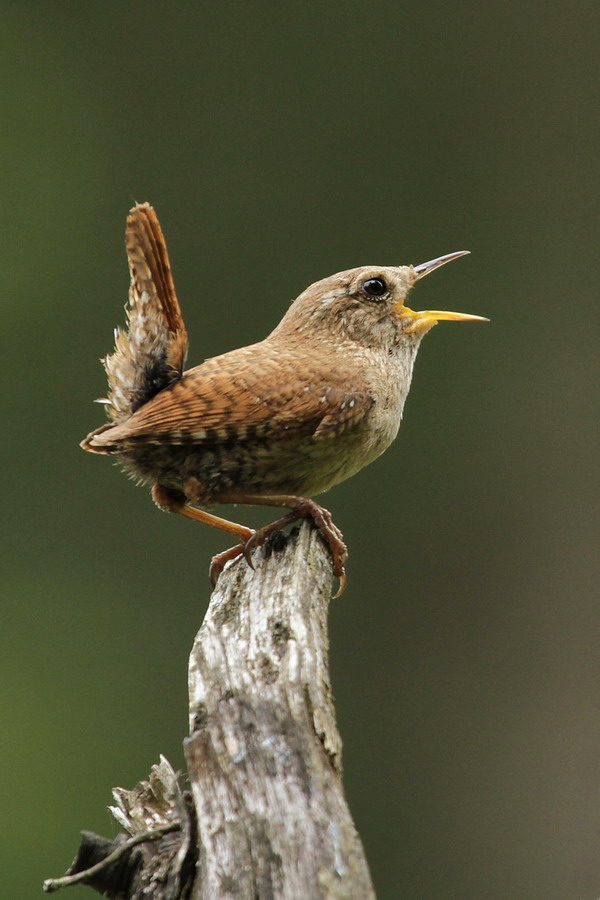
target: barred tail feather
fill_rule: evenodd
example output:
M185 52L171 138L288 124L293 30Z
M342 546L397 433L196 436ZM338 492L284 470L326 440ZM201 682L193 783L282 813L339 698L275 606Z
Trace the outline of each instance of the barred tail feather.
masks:
M108 416L113 424L119 424L160 391L181 377L188 349L188 338L175 291L166 245L155 211L148 203L135 205L127 218L126 245L131 281L127 310L127 330L115 329L115 351L103 360L108 379L109 390L106 406Z

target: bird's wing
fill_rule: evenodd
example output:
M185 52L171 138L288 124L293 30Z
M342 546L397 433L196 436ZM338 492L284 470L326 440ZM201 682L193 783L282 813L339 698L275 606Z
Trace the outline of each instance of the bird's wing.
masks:
M126 245L131 281L127 311L127 331L117 329L115 336L115 352L104 360L109 386L107 409L109 416L114 423L122 422L165 387L181 378L188 348L188 340L174 286L166 245L156 213L148 203L136 205L128 214L126 230Z
M317 376L290 355L259 344L217 357L186 373L182 380L170 386L144 405L126 422L94 437L94 445L107 447L125 443L211 444L230 440L281 439L298 435L311 435L317 440L325 440L350 429L360 422L373 406L374 399L364 385L340 371L329 373L327 379Z

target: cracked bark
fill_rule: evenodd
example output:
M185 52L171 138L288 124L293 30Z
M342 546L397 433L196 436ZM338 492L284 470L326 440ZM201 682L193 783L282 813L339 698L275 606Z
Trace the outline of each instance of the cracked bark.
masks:
M306 523L281 546L272 543L254 556L256 569L253 573L242 559L222 574L191 653L189 675L191 736L184 743L198 824L201 874L194 887L193 900L221 897L252 898L368 900L374 896L364 852L344 797L341 775L341 742L336 725L328 667L327 611L332 588L331 560L315 529Z

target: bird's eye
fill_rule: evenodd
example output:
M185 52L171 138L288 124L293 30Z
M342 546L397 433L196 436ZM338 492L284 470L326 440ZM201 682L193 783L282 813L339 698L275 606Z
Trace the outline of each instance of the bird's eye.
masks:
M362 286L362 290L368 297L379 298L383 296L389 291L386 283L382 278L376 277L374 278L370 278L365 281Z

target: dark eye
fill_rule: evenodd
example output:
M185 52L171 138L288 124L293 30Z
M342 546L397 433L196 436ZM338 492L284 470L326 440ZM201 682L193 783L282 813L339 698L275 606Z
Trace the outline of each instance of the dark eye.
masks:
M389 291L386 282L381 278L376 277L374 278L370 278L365 281L362 286L362 290L367 296L377 298L384 296Z

